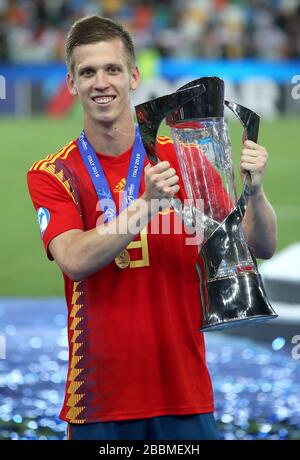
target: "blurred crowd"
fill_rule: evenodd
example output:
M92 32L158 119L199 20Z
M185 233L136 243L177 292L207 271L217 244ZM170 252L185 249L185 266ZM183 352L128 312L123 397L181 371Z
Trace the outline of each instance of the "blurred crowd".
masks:
M28 61L39 61L64 60L64 45L66 34L70 26L76 19L88 14L99 14L119 21L132 33L138 51L142 49L154 49L162 56L220 58L231 59L243 57L255 57L267 59L277 58L281 59L300 58L300 0L186 0L182 1L174 0L0 0L0 60L13 62Z

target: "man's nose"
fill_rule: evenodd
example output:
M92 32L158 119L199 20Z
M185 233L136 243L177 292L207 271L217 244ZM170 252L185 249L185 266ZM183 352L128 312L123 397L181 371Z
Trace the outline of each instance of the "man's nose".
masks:
M94 87L98 89L104 89L108 87L109 85L109 83L106 75L104 71L102 70L98 70L100 71L97 71L95 76Z

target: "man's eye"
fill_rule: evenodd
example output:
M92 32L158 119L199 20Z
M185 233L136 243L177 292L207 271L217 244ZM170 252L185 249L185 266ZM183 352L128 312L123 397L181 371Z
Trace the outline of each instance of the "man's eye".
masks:
M86 76L91 76L93 74L93 70L91 69L86 69L82 71L81 75Z
M108 70L108 72L114 74L119 72L120 71L119 67L111 66L113 67L109 67Z

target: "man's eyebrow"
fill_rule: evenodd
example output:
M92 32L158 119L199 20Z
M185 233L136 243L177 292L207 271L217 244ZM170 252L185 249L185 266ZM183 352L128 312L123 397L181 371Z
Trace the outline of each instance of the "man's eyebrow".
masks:
M80 65L77 67L78 72L81 73L86 70L95 70L96 66L92 64L86 64L82 65L78 64ZM118 62L110 62L103 64L102 68L116 67L121 68L123 67L122 63Z
M122 69L123 67L122 63L118 62L108 62L110 63L106 63L104 66L104 68L107 68L105 69L113 67L117 68Z
M82 65L81 68L79 64L78 68L78 72L82 72L86 70L94 70L94 66L93 65L85 64L87 65Z

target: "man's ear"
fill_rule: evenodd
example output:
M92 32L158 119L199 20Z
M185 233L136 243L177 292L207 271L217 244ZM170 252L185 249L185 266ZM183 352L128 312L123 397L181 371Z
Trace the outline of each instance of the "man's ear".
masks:
M140 74L139 70L137 66L135 66L132 72L131 83L130 88L132 89L130 90L134 90L138 87L140 79Z
M73 77L69 72L67 75L67 76L66 80L69 92L74 96L76 96L78 93L76 86L75 81Z

